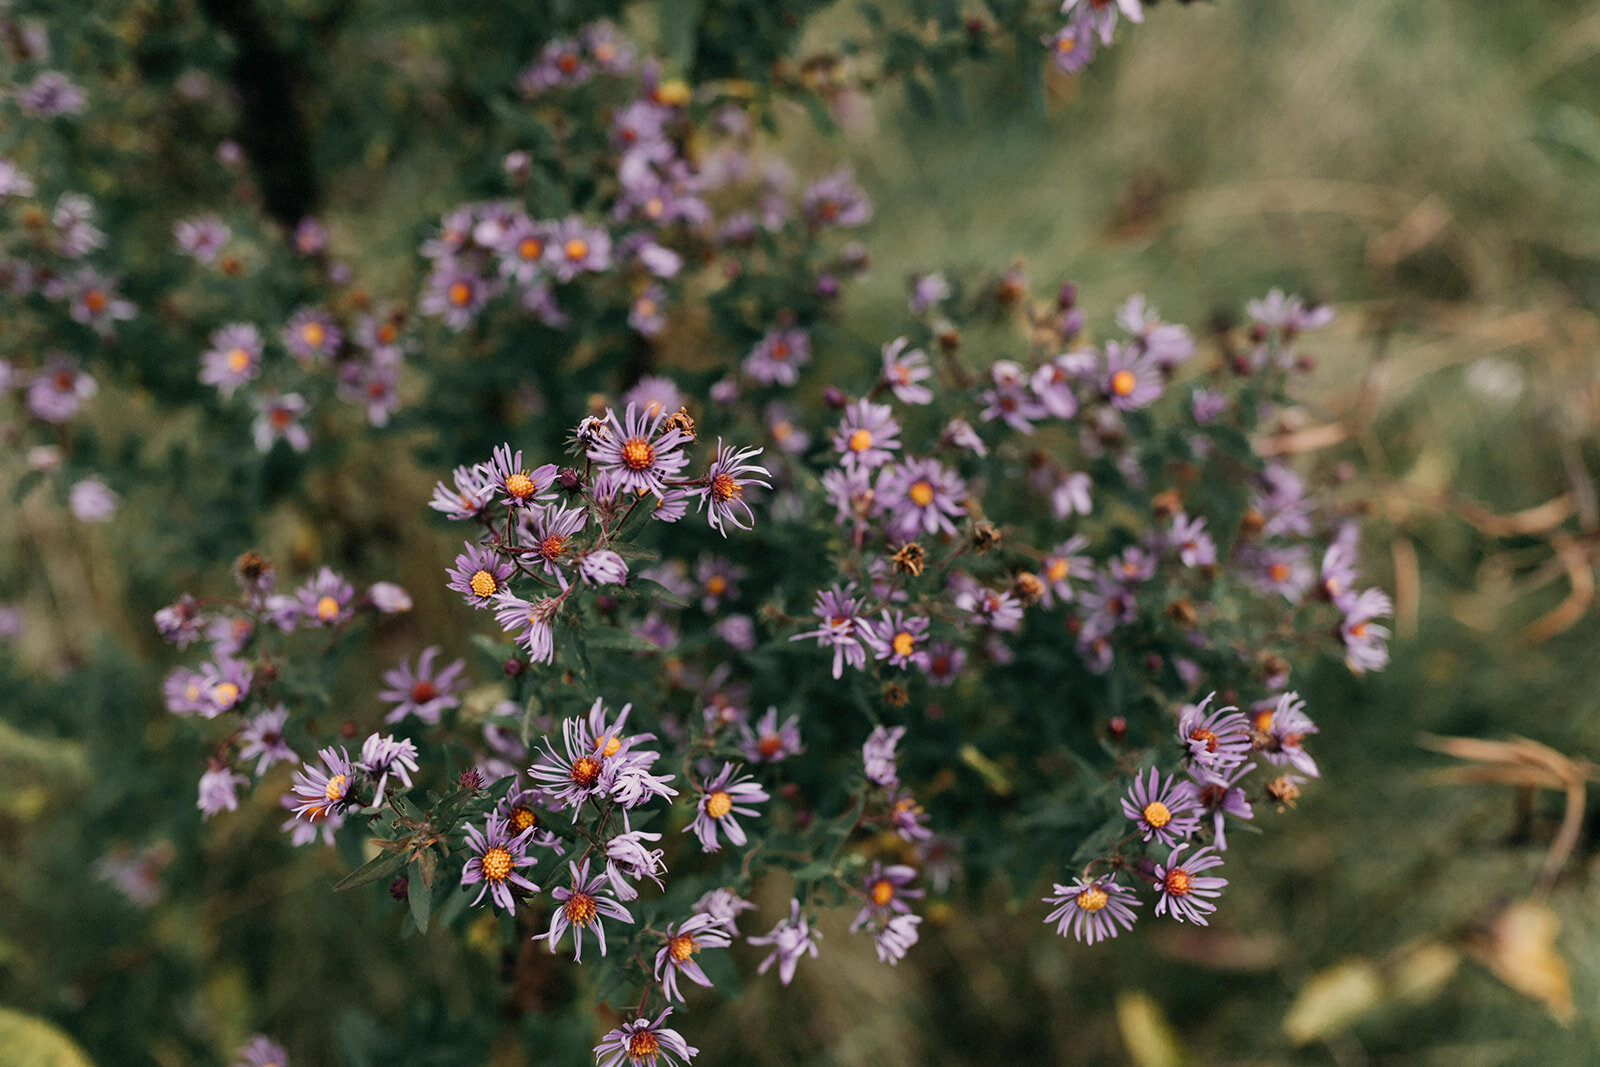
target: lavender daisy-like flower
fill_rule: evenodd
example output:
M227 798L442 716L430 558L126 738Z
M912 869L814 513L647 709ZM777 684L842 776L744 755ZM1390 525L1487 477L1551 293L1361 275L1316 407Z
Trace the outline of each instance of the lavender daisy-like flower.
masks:
M1275 702L1268 700L1254 706L1251 724L1256 734L1256 744L1268 762L1277 765L1289 765L1309 777L1319 777L1320 773L1314 760L1303 748L1304 737L1319 733L1318 727L1304 712L1305 703L1296 692L1285 692Z
M318 766L308 761L294 775L291 795L287 799L291 801L294 814L301 819L313 823L330 816L344 814L353 801L351 794L356 772L346 750L330 746L318 752L322 765Z
M395 667L384 672L383 679L386 688L379 691L378 698L396 706L385 716L385 723L396 723L411 715L426 724L437 725L443 710L460 706L460 699L455 694L466 686L460 677L465 668L465 660L457 659L435 672L433 665L441 650L439 646L429 646L419 655L414 670L409 660L403 660Z
M725 761L722 770L704 785L696 801L696 816L684 832L694 832L705 852L720 851L719 832L726 835L731 844L743 846L748 838L735 816L755 818L761 813L749 805L763 803L771 798L752 776L736 774L741 768Z
M739 449L724 445L719 437L714 458L707 470L705 485L690 492L698 500L697 511L703 506L706 510L708 523L712 528L726 537L728 524L747 531L753 526L754 516L749 505L743 498L745 487L752 484L771 489L770 472L764 467L751 461L765 451L759 447Z
M557 943L568 929L572 930L576 961L581 962L583 930L590 929L598 940L602 956L606 955L606 942L602 916L630 924L634 922L631 913L604 890L607 880L604 873L589 877L589 862L586 858L580 866L569 863L571 887L556 887L551 894L560 905L554 909L549 930L544 935L536 935L535 940L545 939L552 953Z
M1163 389L1159 367L1141 351L1122 346L1113 341L1106 343L1104 350L1104 364L1100 380L1101 391L1112 406L1123 411L1134 411L1149 405L1162 394Z
M483 471L501 499L512 507L521 508L530 507L549 495L553 489L557 471L556 464L546 464L530 471L523 464L523 453L519 450L513 450L508 443L493 448L490 462L484 466Z
M854 582L841 589L837 586L818 592L813 612L822 624L819 629L791 636L790 641L815 638L820 646L834 648L833 678L840 679L845 663L859 670L866 662L866 650L860 639L860 627L863 622L860 599L856 596Z
M909 280L910 292L908 299L908 311L920 316L951 296L952 290L948 280L941 272L913 274Z
M502 629L524 645L532 662L553 662L554 650L553 620L562 603L558 597L547 597L531 602L505 591L494 598L496 620Z
M294 358L303 365L319 365L328 363L337 351L342 339L342 333L331 315L323 309L309 306L300 308L292 314L283 331L284 344Z
M855 182L853 170L847 165L811 184L801 196L801 211L808 224L814 228L826 227L853 228L862 226L869 222L872 214L870 204L865 194Z
M121 498L99 478L92 476L75 483L69 491L68 500L69 510L77 520L87 523L100 523L109 521L115 514Z
M1137 918L1133 910L1140 903L1135 893L1109 876L1094 879L1078 878L1070 885L1054 884L1052 894L1044 898L1044 903L1059 905L1045 917L1045 923L1054 923L1058 934L1063 937L1070 936L1081 942L1092 944L1118 936L1124 930L1131 929Z
M965 505L960 502L967 495L967 485L960 476L931 459L909 459L902 464L886 468L879 476L875 490L879 507L887 514L887 527L892 537L901 540L912 540L920 534L955 534L955 526L951 520L967 514Z
M608 409L599 433L587 449L585 456L601 468L604 491L621 495L650 494L663 497L667 491L666 480L678 477L690 460L681 447L693 439L675 423L669 423L665 411L651 415L629 404L620 420L614 410ZM732 477L728 485L737 485L737 479Z
M248 778L234 772L229 767L214 767L204 772L199 781L197 806L205 818L209 818L223 811L235 811L238 807L237 788L248 783Z
M894 915L910 913L911 907L908 901L921 898L924 894L923 890L909 888L909 884L919 875L916 869L904 864L884 865L876 860L864 878L862 890L865 900L849 928L852 933L864 927L885 922Z
M497 598L507 590L507 583L515 570L513 564L485 546L465 543L463 552L458 555L447 573L449 577L447 587L462 594L464 601L471 606L482 609L498 606Z
M220 655L215 661L203 664L201 668L201 683L206 699L206 705L201 707L200 712L204 718L212 718L236 707L243 701L249 690L253 675L247 661Z
M949 686L955 681L965 667L967 655L965 650L947 641L938 641L930 643L923 668L929 679L934 685Z
M202 264L208 265L214 261L231 236L231 231L216 215L212 214L180 220L174 225L174 240L179 250Z
M751 945L769 945L773 948L758 967L758 974L764 974L777 963L781 984L787 986L792 980L799 960L806 955L816 958L819 953L817 942L822 938L820 931L815 930L801 913L800 902L792 898L790 915L776 924L768 934L747 939Z
M1386 643L1390 633L1388 628L1372 620L1393 614L1393 603L1386 593L1376 588L1370 588L1355 597L1341 600L1340 605L1343 611L1339 632L1345 651L1347 664L1352 671L1358 674L1381 669L1387 665L1389 657Z
M923 920L921 916L910 914L897 914L878 924L874 937L874 947L880 962L895 965L906 956L919 939L919 926Z
M1263 547L1252 552L1242 561L1246 567L1248 580L1266 595L1282 595L1290 604L1299 603L1316 580L1304 544L1284 547Z
M15 90L15 98L22 111L31 117L48 119L66 115L78 115L84 110L86 99L85 93L62 72L47 70L38 74L30 83Z
M699 1050L689 1045L678 1032L662 1025L673 1009L667 1007L653 1020L642 1017L609 1031L594 1049L597 1067L621 1067L626 1059L630 1067L677 1067L689 1064Z
M731 942L730 934L721 920L712 914L702 913L694 916L680 924L669 924L662 932L665 942L656 954L654 974L668 1000L681 1002L685 999L677 987L680 975L705 988L711 988L712 982L693 956L706 948L726 948Z
M731 935L737 935L738 931L736 926L737 916L742 912L755 909L756 905L725 888L719 888L706 893L697 901L692 910L697 915L707 915L713 918L716 924Z
M1166 862L1156 866L1158 897L1155 909L1157 915L1167 914L1181 922L1208 925L1206 915L1215 911L1215 904L1210 902L1219 896L1227 880L1219 877L1205 876L1199 873L1220 866L1224 860L1209 846L1199 849L1185 858L1182 854L1188 846L1180 845L1173 849Z
M618 554L610 550L589 551L578 559L578 569L580 577L586 585L595 586L610 584L621 585L626 584L628 577L628 569L626 561Z
M1211 817L1213 830L1212 846L1220 852L1226 849L1225 824L1227 816L1248 820L1253 818L1253 810L1245 792L1238 783L1255 769L1253 764L1243 763L1225 772L1213 772L1197 766L1189 768L1189 773L1195 784L1197 800L1203 817Z
M840 455L839 464L847 469L873 469L889 463L900 446L898 438L900 428L889 405L880 405L863 398L845 409L845 414L833 436L833 449Z
M909 845L928 840L933 836L928 826L926 812L909 791L897 788L889 790L889 812L891 824L896 834Z
M428 275L418 301L418 308L425 315L440 319L450 329L458 331L470 325L498 290L499 281L484 278L458 261L439 261Z
M986 421L1002 420L1013 429L1024 434L1033 434L1034 422L1050 413L1043 403L1033 395L1021 366L1011 360L1001 360L992 365L990 372L992 388L984 391L980 398L985 406L980 412L980 418Z
M739 747L751 762L776 763L803 752L797 716L791 716L779 726L777 707L770 707L752 729L747 723L741 727L743 735Z
M1191 518L1181 512L1173 517L1171 528L1167 535L1167 542L1177 551L1180 562L1187 567L1211 566L1217 562L1215 543L1205 530L1206 520L1202 517Z
M96 381L88 374L80 370L74 360L67 356L58 355L50 357L43 369L30 381L27 393L27 404L30 412L39 419L53 423L62 423L71 419L83 403L94 396L98 389Z
M1051 498L1052 513L1059 519L1066 519L1074 514L1089 515L1092 510L1092 500L1091 496L1092 480L1086 472L1074 472L1066 475L1052 492Z
M907 615L898 609L885 609L878 620L863 623L860 629L861 640L874 650L875 658L896 667L923 666L927 655L924 647L929 626L929 619Z
M1047 48L1055 65L1065 73L1074 74L1082 70L1094 57L1096 46L1094 32L1083 20L1073 19L1052 34L1042 38L1042 42Z
M310 446L310 435L300 422L307 409L307 402L298 393L288 393L277 396L263 396L255 401L257 415L253 425L253 435L256 448L263 453L269 452L276 441L285 441L295 452L305 452Z
M239 760L246 762L252 759L257 760L254 772L258 777L277 762L296 760L297 756L287 744L283 735L289 712L283 704L278 704L274 708L264 711L248 720L239 733L240 750Z
M1223 772L1247 760L1252 747L1252 735L1249 721L1235 706L1207 709L1216 694L1209 694L1199 705L1185 705L1180 710L1178 722L1179 739L1196 765L1210 772Z
M896 746L906 732L904 725L887 728L880 725L875 727L863 745L863 769L867 781L874 785L885 788L892 788L898 785Z
M649 847L647 842L659 841L663 835L642 830L634 831L627 824L625 815L625 832L612 837L605 845L606 866L603 871L618 900L626 902L638 898L638 891L632 883L648 878L661 888L660 875L666 873L663 850Z
M1175 845L1193 835L1199 829L1199 820L1195 812L1197 803L1193 786L1170 777L1164 784L1157 768L1151 768L1148 780L1137 776L1121 804L1124 814L1137 825L1144 841L1158 840L1168 846Z
M978 586L960 589L954 597L955 606L967 614L967 620L971 625L985 629L1003 632L1015 632L1020 628L1024 613L1023 604L1008 590L994 590Z
M906 351L909 341L901 336L883 347L881 380L901 403L924 405L931 403L934 394L928 387L920 383L933 376L933 371L924 352L920 348Z
M384 736L374 733L367 738L363 745L358 768L370 778L375 780L374 805L381 805L385 797L389 777L392 773L408 790L412 787L411 772L418 770L416 745L408 739L396 739L392 735Z
M461 882L463 886L482 885L472 904L478 905L486 894L490 895L494 904L508 912L516 910L512 886L530 894L539 892L539 887L519 873L517 868L535 865L539 861L528 853L529 841L535 831L531 825L520 831L515 830L501 815L491 812L482 831L470 823L466 828L467 847L471 854L464 865Z
M760 383L793 386L798 380L799 368L810 362L809 337L804 331L797 329L773 329L768 332L743 361L742 368L750 378Z
M606 228L588 225L581 217L571 216L556 224L551 230L545 253L546 264L558 282L568 282L582 272L598 273L608 269L612 266L611 237Z
M1086 29L1091 29L1099 35L1101 45L1110 45L1119 14L1133 23L1140 23L1144 20L1141 0L1064 0L1061 10L1065 14L1071 14L1075 11L1083 18Z
M289 1060L286 1050L280 1045L270 1040L264 1035L256 1034L236 1055L236 1060L230 1067L289 1067Z
M547 575L555 576L564 589L566 580L562 567L563 561L570 557L569 545L575 536L583 530L587 520L587 510L580 508L569 508L561 504L533 507L524 512L520 523L520 541L528 548L526 555L530 562L536 562Z
M200 382L217 388L224 398L230 398L239 387L259 377L263 343L258 329L252 324L237 323L225 326L214 332L210 337L211 348L203 354L199 376Z
M351 603L354 597L354 586L325 565L310 579L295 591L295 595L305 621L316 626L334 626L347 621L352 615Z

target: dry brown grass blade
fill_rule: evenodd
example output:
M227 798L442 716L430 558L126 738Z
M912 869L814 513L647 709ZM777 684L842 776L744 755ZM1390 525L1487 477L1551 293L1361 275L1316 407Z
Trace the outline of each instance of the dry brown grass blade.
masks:
M1590 550L1586 546L1567 538L1562 538L1556 544L1558 555L1565 567L1570 587L1569 595L1550 612L1531 623L1519 634L1519 640L1527 645L1535 645L1551 638L1575 625L1587 612L1594 598L1595 590L1593 567Z
M1330 447L1345 441L1350 437L1350 430L1342 423L1331 423L1261 438L1254 442L1254 448L1258 455L1266 456L1307 453Z
M1413 543L1409 538L1397 536L1391 543L1395 577L1395 593L1394 597L1396 630L1399 635L1406 638L1413 638L1416 634L1420 609L1421 584L1419 560Z

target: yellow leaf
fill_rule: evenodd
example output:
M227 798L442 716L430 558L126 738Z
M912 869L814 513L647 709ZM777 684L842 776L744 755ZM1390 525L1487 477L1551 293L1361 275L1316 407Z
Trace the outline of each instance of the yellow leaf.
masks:
M1385 991L1382 977L1376 963L1364 958L1355 958L1340 963L1315 975L1303 986L1284 1019L1284 1031L1295 1044L1304 1045L1341 1031L1381 1001Z
M1566 962L1555 948L1560 919L1546 906L1530 899L1511 904L1492 920L1487 934L1475 940L1471 949L1473 956L1507 985L1518 992L1543 1003L1560 1023L1569 1024L1575 1016L1569 970Z
M1116 1004L1116 1017L1121 1035L1132 1062L1138 1067L1178 1067L1184 1060L1183 1051L1178 1038L1154 1001L1143 992L1124 992L1119 994Z
M4 1063L23 1065L30 1067L92 1067L91 1062L76 1044L52 1025L40 1019L0 1007L0 1056Z

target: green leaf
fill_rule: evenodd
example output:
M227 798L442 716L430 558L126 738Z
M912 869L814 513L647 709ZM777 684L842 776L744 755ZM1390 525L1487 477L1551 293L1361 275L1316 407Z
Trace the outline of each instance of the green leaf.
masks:
M700 18L701 0L660 0L658 7L660 33L662 48L678 72L687 73L693 65L695 57L696 31Z
M624 651L650 653L656 653L660 651L659 647L621 628L600 624L585 626L585 636L588 647L601 651Z
M430 851L425 852L413 868L407 882L410 913L420 932L425 934L428 929L431 910L432 892L431 884L435 870L434 852Z
M407 858L404 852L385 852L343 878L333 886L335 891L343 891L365 885L396 874L406 866Z

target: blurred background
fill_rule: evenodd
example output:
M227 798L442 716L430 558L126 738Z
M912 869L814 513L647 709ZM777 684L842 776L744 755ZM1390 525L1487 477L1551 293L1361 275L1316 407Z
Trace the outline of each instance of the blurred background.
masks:
M1300 681L1318 716L1321 778L1267 835L1240 835L1228 904L1206 931L1150 925L1095 949L1064 942L1040 922L1037 887L993 887L935 908L918 951L892 971L834 927L789 992L753 979L736 999L690 1002L701 1064L1451 1063L1600 1063L1600 888L1593 879L1600 815L1585 793L1600 746L1600 625L1592 602L1600 441L1600 10L1555 0L1219 0L1214 4L1161 4L1077 79L1046 77L1043 116L1009 65L971 71L960 106L928 114L893 83L838 110L839 131L823 135L797 109L790 135L822 160L848 155L875 205L872 276L844 302L842 332L873 339L901 314L910 273L1022 264L1031 277L1079 281L1092 322L1140 291L1171 321L1203 323L1278 285L1335 304L1340 319L1320 337L1302 424L1272 447L1351 465L1374 502L1368 568L1397 598L1397 637L1389 670L1356 681L1333 665ZM491 944L376 940L386 914L368 901L330 895L336 856L283 854L272 808L201 826L186 790L196 752L175 745L158 686L169 659L147 622L155 606L210 579L170 526L213 519L159 512L131 498L118 524L52 529L27 502L0 511L0 563L27 624L0 656L0 1064L46 1063L40 1019L68 1033L94 1064L214 1064L258 1028L288 1043L297 1064L583 1062L591 1021L543 1013L577 995L556 969L525 971L506 1000ZM342 6L335 33L284 34L306 84L326 218L366 277L408 278L420 229L465 195L457 159L478 150L479 134L433 101L441 70L475 55L479 77L506 79L528 56L513 35L484 37L481 16L411 28L379 2L285 3L261 5L283 27ZM226 521L210 530L216 559L252 546L283 557L327 555L331 538L364 544L364 563L412 588L421 614L446 602L435 578L448 541L419 506L439 471L416 459L415 440L374 442L267 518L263 544L234 544ZM180 832L158 859L163 901L139 911L90 874L93 863L165 811ZM853 4L840 3L809 20L793 54L823 53L861 27ZM182 3L128 17L128 32L183 31L193 13ZM340 144L341 130L377 128L412 118L380 144ZM136 395L106 419L148 419ZM147 102L131 92L122 121L136 125Z

